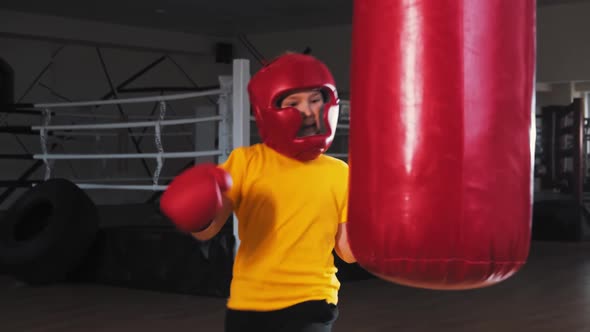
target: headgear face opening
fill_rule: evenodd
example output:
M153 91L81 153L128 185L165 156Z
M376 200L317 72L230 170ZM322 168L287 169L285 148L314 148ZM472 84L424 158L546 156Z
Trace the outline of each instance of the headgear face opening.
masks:
M252 77L248 85L248 90L259 132L264 143L278 152L295 159L303 161L313 160L328 150L333 141L339 114L339 100L333 77L328 68L321 62L312 56L301 54L288 54L280 57L268 64ZM325 132L311 136L303 137L296 137L302 123L302 115L298 109L290 107L280 109L278 103L280 99L290 93L309 89L320 89L325 97L323 116L320 120L324 122Z

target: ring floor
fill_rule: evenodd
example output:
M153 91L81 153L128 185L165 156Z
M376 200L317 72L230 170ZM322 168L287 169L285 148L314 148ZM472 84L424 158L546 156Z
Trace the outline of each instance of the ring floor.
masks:
M533 243L529 261L523 270L510 279L498 285L483 289L457 292L431 291L402 287L377 279L347 282L343 284L340 296L340 316L334 328L334 332L371 331L477 331L481 332L516 331L546 331L565 332L590 331L590 243L547 243ZM67 284L38 288L31 288L6 277L0 277L0 332L107 331L176 331L223 331L224 299L138 290L87 284Z

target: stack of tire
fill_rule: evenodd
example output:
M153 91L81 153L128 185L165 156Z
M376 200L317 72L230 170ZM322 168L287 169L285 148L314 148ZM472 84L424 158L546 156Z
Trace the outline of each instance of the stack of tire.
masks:
M52 179L37 185L26 192L7 210L5 215L0 219L0 274L10 275L19 280L32 285L44 285L66 281L82 262L88 253L94 242L99 228L99 214L96 206L87 194L72 182L62 179Z

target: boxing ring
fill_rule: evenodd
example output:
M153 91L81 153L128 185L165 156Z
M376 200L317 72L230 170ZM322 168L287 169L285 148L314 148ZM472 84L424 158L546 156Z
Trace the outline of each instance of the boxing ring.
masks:
M93 183L76 183L80 188L88 189L156 190L161 191L166 189L166 185L158 185L159 175L162 169L164 160L174 158L192 158L208 156L217 156L217 162L221 162L226 158L233 147L248 144L248 138L244 133L248 132L250 122L240 116L248 109L247 98L245 88L249 67L247 60L235 60L234 65L234 75L228 78L224 77L220 78L220 88L206 91L180 94L175 95L93 101L57 103L44 103L34 104L33 107L43 114L43 125L33 126L29 128L0 127L0 131L14 133L25 133L29 131L39 135L42 153L30 155L30 158L43 161L45 165L45 180L51 178L51 170L50 161L56 160L105 159L145 159L152 158L158 160L158 166L154 174L153 185L128 186L122 185L105 185ZM65 131L111 130L116 129L153 127L155 131L154 137L157 153L146 153L118 154L114 153L102 154L57 154L48 152L47 138L49 134L65 134ZM52 116L59 116L61 110L74 108L89 107L99 107L103 105L141 104L154 102L159 104L159 115L157 120L129 122L122 123L118 122L96 124L50 125ZM162 144L162 128L168 126L175 126L219 121L220 134L219 139L219 146L218 150L202 151L164 152ZM174 119L170 120L165 119L167 102L178 100L197 98L218 95L218 105L219 114L215 116ZM27 159L28 155L16 156L3 155L5 159L9 157ZM68 116L81 116L69 112ZM90 133L89 135L104 135L101 133ZM227 139L228 135L233 138L232 143ZM76 135L76 133L68 132L67 135Z

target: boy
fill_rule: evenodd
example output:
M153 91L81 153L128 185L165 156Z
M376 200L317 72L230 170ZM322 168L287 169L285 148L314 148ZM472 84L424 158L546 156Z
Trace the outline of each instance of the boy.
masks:
M171 183L161 200L162 211L182 230L192 233L198 240L208 240L218 233L231 213L235 212L239 222L238 229L241 243L236 256L225 324L225 331L330 331L338 315L337 304L340 284L337 279L332 252L336 251L342 260L351 263L355 261L348 244L346 229L348 194L348 166L343 161L323 155L333 141L338 118L339 103L333 77L325 65L313 57L301 54L284 54L268 64L252 77L248 89L257 124L263 143L235 149L223 165L202 164L181 174Z

